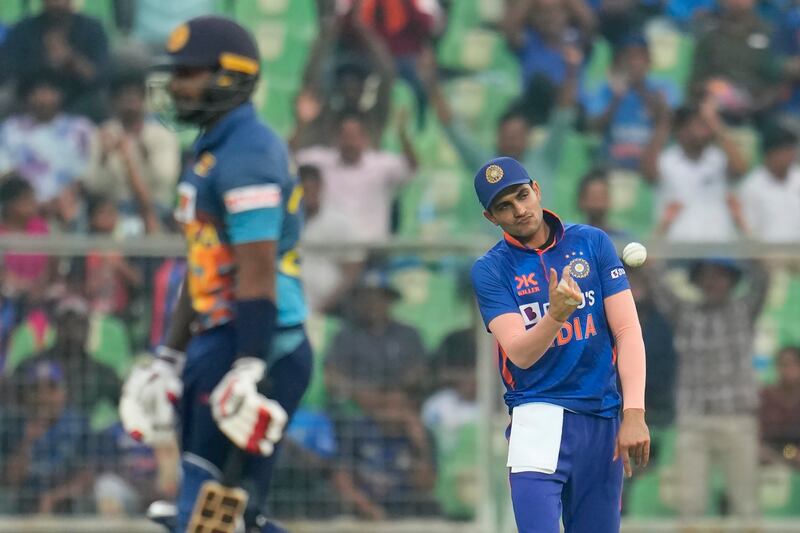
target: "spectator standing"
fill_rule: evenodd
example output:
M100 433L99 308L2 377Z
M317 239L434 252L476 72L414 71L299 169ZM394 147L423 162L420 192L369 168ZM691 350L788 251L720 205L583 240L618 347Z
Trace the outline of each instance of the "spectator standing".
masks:
M365 253L357 251L347 251L342 256L333 251L321 252L306 250L303 254L303 284L307 300L311 309L321 313L327 313L338 309L341 302L354 288L364 267ZM300 183L303 189L303 197L305 218L302 239L304 244L311 243L321 245L357 244L360 240L359 230L346 216L325 202L322 193L323 184L319 168L307 165L299 167Z
M288 142L291 149L296 150L316 145L330 145L335 137L340 118L345 115L360 114L363 118L371 146L376 150L380 147L385 127L389 117L395 72L392 56L386 44L374 30L362 23L360 18L354 18L349 28L349 38L360 43L359 54L339 56L335 52L343 31L344 19L326 15L321 21L320 34L312 50L303 78L303 88L297 98L296 111L296 127Z
M690 92L698 97L709 93L723 103L723 111L738 118L746 118L766 109L775 102L775 91L772 86L778 75L778 67L771 49L772 31L768 24L760 18L756 10L756 0L721 0L719 12L709 20L707 25L699 34L694 52L693 65L690 81Z
M783 243L800 242L800 166L796 163L798 138L790 131L778 125L769 128L763 134L761 140L763 163L749 174L740 187L738 197L741 204L749 236L766 242Z
M359 23L370 27L383 38L393 58L396 72L408 83L417 100L417 125L421 127L424 122L425 109L427 104L425 91L417 73L416 64L418 56L430 46L437 24L437 19L441 19L442 13L438 3L420 0L340 0L338 4L344 13L349 3L352 14L345 19L352 25L354 19L358 19Z
M180 151L178 137L154 118L146 116L144 80L136 75L114 79L111 90L112 117L99 128L92 168L85 182L90 191L112 196L116 200L126 234L152 233L159 228L158 219L166 215L173 206L173 193L180 168Z
M725 242L737 238L737 228L744 228L739 206L729 188L729 183L743 175L747 169L747 164L737 145L727 134L713 101L707 99L701 107L684 107L676 111L674 119L675 143L663 150L669 136L670 126L668 118L662 118L642 157L642 175L650 182L658 185L656 196L658 207L656 214L659 234L672 241L695 242Z
M658 122L667 119L661 115L670 113L679 101L679 90L667 82L657 81L650 76L651 61L648 44L643 35L631 34L621 39L614 49L614 58L609 79L584 103L593 129L604 138L604 157L612 167L635 171L640 168L640 160Z
M3 57L4 71L16 80L23 80L41 72L46 72L57 81L57 87L63 95L66 110L72 113L86 115L98 122L104 117L106 112L103 95L108 65L108 39L99 20L74 12L73 0L42 0L43 8L40 14L23 19L11 28L4 46Z
M409 182L417 168L416 154L406 131L404 121L399 124L399 134L403 147L403 157L389 152L376 150L370 147L366 124L360 115L345 115L339 120L336 147L316 146L299 151L296 155L297 162L302 165L312 165L319 168L323 184L322 192L326 202L350 219L351 223L361 231L361 237L369 241L384 241L389 237L391 228L390 218L391 208L397 188Z
M765 302L768 284L767 271L757 263L751 263L744 273L732 260L716 259L695 262L690 271L690 279L699 289L702 298L696 303L682 300L666 285L665 272L654 265L641 270L655 306L669 321L673 328L678 361L676 408L678 434L676 448L679 488L678 510L684 518L696 518L703 515L707 509L710 466L719 460L724 470L732 514L742 519L754 518L758 511L758 388L752 363L754 328ZM750 285L742 295L735 295L734 290L743 273Z
M593 12L584 0L524 0L514 3L506 11L503 29L508 45L517 56L520 63L523 84L522 93L526 94L533 90L538 91L540 86L559 87L566 81L569 68L568 62L564 55L565 45L586 49L590 46L590 39L596 23ZM540 102L528 102L529 105L538 106Z
M18 88L26 103L24 112L13 115L0 124L0 172L16 171L32 184L36 198L46 212L60 218L63 223L73 222L77 215L78 204L77 197L78 184L86 174L89 165L94 128L87 119L62 112L62 92L49 75L38 76L21 81Z
M796 469L800 469L800 455L798 451L800 447L800 347L789 346L780 350L776 357L776 361L778 373L778 382L762 390L761 395L760 415L761 437L770 458L788 462Z

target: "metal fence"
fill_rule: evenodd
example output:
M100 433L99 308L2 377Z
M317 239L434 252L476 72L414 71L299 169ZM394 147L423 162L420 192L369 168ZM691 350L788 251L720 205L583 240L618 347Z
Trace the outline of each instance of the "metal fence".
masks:
M492 243L479 242L399 242L357 250L366 264L358 285L336 304L312 314L306 327L316 352L313 382L286 438L271 495L273 515L302 531L417 531L502 532L514 530L508 495L504 431L508 421L492 346L475 310L467 273L473 259ZM2 470L0 531L151 531L140 519L149 501L175 495L176 456L175 449L149 450L126 438L116 421L115 406L119 384L135 359L156 343L182 272L182 242L175 238L124 243L82 238L23 240L4 237L0 242L5 264L0 312L0 347L3 357L0 457ZM668 260L667 282L684 299L698 298L685 270L695 258L722 257L767 259L771 287L754 336L753 371L764 388L780 376L774 357L781 347L800 344L800 247L742 244L734 247L680 246L651 243L651 258ZM676 471L674 414L652 422L655 456L651 467L626 484L624 531L670 531L678 525L680 484ZM796 522L780 521L800 517L800 474L788 440L783 448L764 442L774 453L765 458L758 479L763 531L800 531ZM713 517L730 511L730 483L716 470L709 477L709 518L697 522L699 530L737 531L745 522ZM54 266L48 284L18 283L26 274L12 269L39 264L44 257ZM309 245L306 251L335 265L354 256L348 246ZM123 282L113 274L122 260L139 276ZM648 374L651 384L667 378L660 372ZM54 521L40 513L58 513Z

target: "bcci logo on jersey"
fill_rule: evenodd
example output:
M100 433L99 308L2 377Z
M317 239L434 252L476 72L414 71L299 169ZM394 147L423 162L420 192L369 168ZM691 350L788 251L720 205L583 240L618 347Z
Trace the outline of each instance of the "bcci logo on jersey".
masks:
M549 302L540 303L538 302L534 302L519 306L520 312L524 319L526 328L528 329L538 323L547 311L549 307ZM583 293L583 297L581 303L578 307L577 310L584 309L587 305L590 307L594 306L595 302L595 290L590 290Z

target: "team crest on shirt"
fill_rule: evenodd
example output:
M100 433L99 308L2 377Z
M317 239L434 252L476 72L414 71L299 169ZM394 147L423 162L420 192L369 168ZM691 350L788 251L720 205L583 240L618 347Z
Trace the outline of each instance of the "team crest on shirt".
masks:
M184 48L189 39L190 31L188 24L182 24L176 28L175 28L168 38L166 46L167 53L175 53Z
M486 169L485 174L486 179L490 184L494 184L498 182L502 179L504 175L504 171L500 166L496 165L491 165Z
M586 278L590 272L590 267L588 261L583 258L576 258L569 262L570 272L572 277L580 279Z
M216 162L214 155L209 152L203 152L200 156L197 162L193 168L194 173L201 177L206 177L211 169L215 166Z

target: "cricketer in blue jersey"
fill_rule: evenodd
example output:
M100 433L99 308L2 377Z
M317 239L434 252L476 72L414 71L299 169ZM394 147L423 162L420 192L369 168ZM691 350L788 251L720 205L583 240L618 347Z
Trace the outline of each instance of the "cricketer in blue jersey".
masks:
M513 505L518 529L524 533L557 533L562 519L567 533L609 533L619 531L623 471L630 476L632 463L644 466L649 460L649 432L644 420L645 354L638 318L624 269L609 238L601 229L581 224L563 224L555 214L542 208L540 189L517 160L505 157L492 159L477 172L474 184L486 218L504 230L504 238L475 262L472 271L473 285L485 325L498 342L498 367L506 389L505 400L511 414L508 462ZM622 385L622 397L617 389L618 374Z
M175 218L182 226L187 245L187 274L166 341L150 364L134 369L125 385L119 410L125 429L146 442L156 444L172 435L172 403L178 407L182 473L173 532L185 532L203 482L221 479L235 446L247 452L241 468L249 498L244 520L248 533L284 531L265 519L265 505L277 445L309 382L312 356L303 326L306 314L296 248L301 230L302 194L292 170L286 147L277 134L259 120L250 98L261 68L254 38L233 20L212 16L195 18L175 29L166 45L171 76L168 85L180 121L198 125L201 132L193 147L193 161L179 181Z

